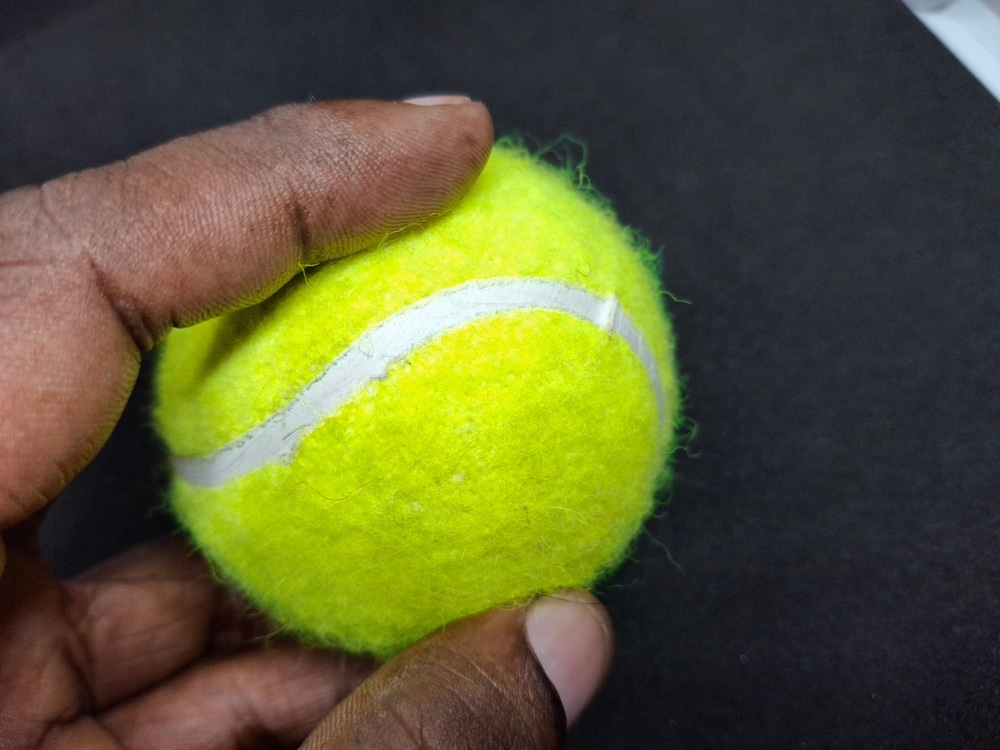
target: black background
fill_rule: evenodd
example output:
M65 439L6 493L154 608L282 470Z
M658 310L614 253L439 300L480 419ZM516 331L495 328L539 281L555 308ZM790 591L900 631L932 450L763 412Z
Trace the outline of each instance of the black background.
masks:
M568 133L588 143L590 176L623 216L664 249L665 283L684 303L672 304L696 439L679 459L672 498L606 596L618 629L618 661L608 688L569 739L572 748L895 748L1000 746L1000 470L1000 148L1000 107L899 2L759 0L462 3L138 0L54 2L0 0L0 187L8 188L116 159L178 135L243 118L273 104L314 98L399 97L434 91L465 92L489 104L499 133L520 132L546 143ZM145 380L106 450L56 504L45 527L45 546L56 568L66 575L171 526L156 506L164 465L148 433Z

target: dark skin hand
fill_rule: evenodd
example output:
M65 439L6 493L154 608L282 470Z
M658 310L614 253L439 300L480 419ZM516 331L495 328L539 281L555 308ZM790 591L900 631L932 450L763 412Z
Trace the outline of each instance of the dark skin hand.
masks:
M172 328L262 300L308 264L356 251L394 229L425 219L454 202L480 172L492 142L492 126L485 107L452 98L416 106L407 103L351 102L282 107L233 126L178 140L120 163L0 195L0 552L0 748L93 750L286 747L323 748L554 748L595 693L611 665L612 639L607 613L593 598L578 592L544 598L527 607L502 609L456 623L380 667L364 659L300 646L271 634L274 627L215 581L205 563L174 539L147 544L70 581L56 581L40 555L36 534L45 508L102 447L124 407L145 353Z

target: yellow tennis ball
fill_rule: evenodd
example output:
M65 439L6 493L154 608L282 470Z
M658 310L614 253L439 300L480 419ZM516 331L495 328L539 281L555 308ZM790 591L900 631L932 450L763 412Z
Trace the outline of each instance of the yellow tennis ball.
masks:
M663 311L661 290L641 245L600 202L573 184L573 174L544 165L518 147L496 147L481 177L457 206L420 228L413 228L371 249L311 270L259 305L172 333L161 352L156 419L176 468L170 500L177 516L222 575L285 627L312 642L386 657L453 620L542 593L593 585L619 565L652 506L672 444L679 403L671 330Z

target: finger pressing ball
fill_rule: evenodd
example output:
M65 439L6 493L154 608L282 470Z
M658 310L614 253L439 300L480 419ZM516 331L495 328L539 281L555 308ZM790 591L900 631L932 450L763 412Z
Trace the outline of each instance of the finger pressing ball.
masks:
M458 205L421 227L412 227L364 252L311 269L261 304L172 333L161 350L156 418L175 468L170 500L176 515L220 573L275 619L308 641L384 658L455 619L537 595L577 587L592 587L621 564L666 478L679 404L671 329L663 310L661 289L644 246L592 193L579 187L578 173L545 165L517 146L496 147L482 175Z

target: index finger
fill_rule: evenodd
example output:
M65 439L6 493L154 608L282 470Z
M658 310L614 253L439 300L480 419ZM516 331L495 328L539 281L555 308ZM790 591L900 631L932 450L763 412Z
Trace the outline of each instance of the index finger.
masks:
M0 196L0 446L0 530L21 521L48 502L103 444L120 414L137 374L140 356L174 325L183 325L266 297L306 264L349 253L445 208L471 183L485 162L492 142L492 128L486 108L472 102L426 107L384 102L344 102L281 107L245 122L172 142L126 161Z

